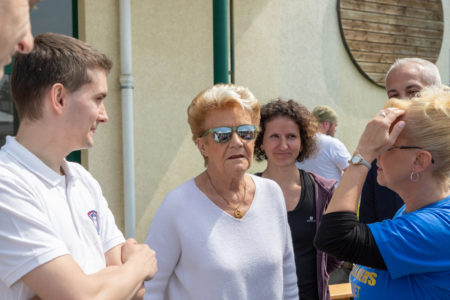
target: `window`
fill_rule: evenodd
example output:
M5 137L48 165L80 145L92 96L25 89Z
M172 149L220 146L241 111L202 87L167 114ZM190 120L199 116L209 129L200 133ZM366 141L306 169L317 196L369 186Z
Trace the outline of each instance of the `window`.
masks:
M46 0L39 3L32 11L30 16L33 34L35 36L41 33L48 32L53 32L78 37L77 0ZM5 73L4 77L0 79L0 147L4 144L7 135L15 135L18 127L18 121L10 91L10 77L12 66L10 65L5 68ZM81 162L80 152L76 151L68 156L69 160Z

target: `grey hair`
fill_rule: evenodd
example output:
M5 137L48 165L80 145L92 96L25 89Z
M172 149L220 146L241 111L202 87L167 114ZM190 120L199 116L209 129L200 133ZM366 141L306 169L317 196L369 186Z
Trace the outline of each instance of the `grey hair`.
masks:
M398 67L406 65L410 63L414 63L420 66L422 76L422 80L428 85L437 85L437 86L441 85L441 78L439 70L435 64L427 60L419 58L400 58L395 61L390 67L386 74L385 79L385 83L386 85L386 80L392 70Z

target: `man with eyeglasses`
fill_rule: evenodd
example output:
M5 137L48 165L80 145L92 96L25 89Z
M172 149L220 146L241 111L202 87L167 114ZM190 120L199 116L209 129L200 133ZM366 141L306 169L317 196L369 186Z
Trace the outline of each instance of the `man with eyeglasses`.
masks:
M432 63L426 60L418 58L403 58L397 60L390 68L386 75L385 85L388 97L391 98L405 99L405 100L413 98L423 87L434 85L441 85L441 80L438 68ZM377 160L374 160L363 187L361 198L359 214L359 222L368 224L392 218L400 207L404 204L399 195L386 187L379 185L377 181ZM404 145L400 147L392 147L390 150L396 149L401 150L416 148L414 145Z
M30 17L30 9L40 0L0 0L0 79L3 77L4 67L10 63L12 57L16 52L27 53L31 51L33 47L33 38L31 30Z

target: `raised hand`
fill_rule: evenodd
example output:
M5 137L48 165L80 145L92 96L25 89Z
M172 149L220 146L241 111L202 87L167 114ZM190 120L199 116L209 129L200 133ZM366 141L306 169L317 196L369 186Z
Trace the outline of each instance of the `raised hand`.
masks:
M405 121L402 120L395 123L398 118L404 114L404 111L396 108L387 108L382 110L369 122L360 138L358 145L355 152L361 154L367 161L371 161L384 152L390 147L392 146L405 126Z

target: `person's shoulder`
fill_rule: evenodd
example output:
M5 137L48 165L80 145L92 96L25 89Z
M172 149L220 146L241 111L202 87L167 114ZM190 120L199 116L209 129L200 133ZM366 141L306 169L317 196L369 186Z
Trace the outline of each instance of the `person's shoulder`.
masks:
M26 169L24 167L13 160L12 160L6 152L2 151L0 151L0 176L5 176L14 175L18 172L19 172Z
M380 223L384 223L387 221L391 222L394 224L400 224L399 227L405 227L405 224L417 224L413 226L421 227L419 226L433 227L444 226L450 233L450 196L449 196L439 201L434 203L433 203L409 213L405 213L405 206L401 207L394 217L394 218L390 220L386 220Z
M174 217L175 218L179 217L176 222L180 222L182 218L184 220L179 214L182 213L186 213L196 209L200 203L205 203L200 199L202 196L201 192L196 185L194 178L192 178L177 186L171 190L166 194L164 198L161 202L155 214L154 221L157 220L157 223L163 223L175 221Z
M182 195L190 191L196 190L198 189L196 185L195 180L194 178L191 178L186 181L180 184L171 190L169 191L167 195Z
M321 148L326 149L329 151L336 148L342 148L344 145L340 140L334 137L328 135L322 134L320 136L320 140Z
M330 144L340 147L345 147L344 143L337 138L338 137L328 136L327 134L326 139L326 141Z
M259 188L274 189L280 189L279 185L273 180L259 176L251 174L247 174L250 175L253 180L255 184L257 189Z
M441 200L435 203L437 204L434 204L438 207L441 207L449 209L450 207L450 195Z
M187 201L189 202L189 199L195 195L201 192L198 188L195 182L195 178L191 178L177 186L168 192L163 200L162 205L166 206L170 206L174 205L178 206Z
M70 175L76 178L87 181L93 181L97 182L91 173L83 166L79 163L76 162L66 161L66 167L69 171Z
M276 215L283 216L286 214L286 209L285 202L282 190L278 183L271 179L256 176L256 175L249 174L252 178L255 184L256 191L255 192L255 200L260 204L256 206L259 207L259 212L263 211L272 215Z
M449 226L450 224L450 196L447 196L439 201L435 202L424 207L418 210L417 209L417 213L430 214L434 214L439 215L443 217L447 220L449 221Z
M328 192L332 192L337 181L338 180L332 179L328 179L313 172L307 172L311 175L318 186L318 187L323 189L327 191Z
M35 178L31 175L33 174L26 166L10 156L9 153L3 152L5 151L0 151L0 184L5 185L21 185L25 186L29 185L30 178Z

